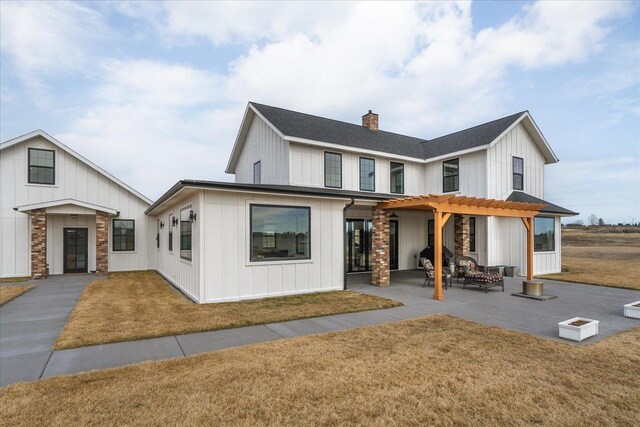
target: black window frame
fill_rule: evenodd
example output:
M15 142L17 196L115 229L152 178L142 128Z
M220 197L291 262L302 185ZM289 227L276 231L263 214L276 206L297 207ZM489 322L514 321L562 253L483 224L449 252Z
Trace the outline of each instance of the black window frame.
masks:
M363 157L359 157L359 187L360 191L361 191L375 192L375 174L376 170L375 159L373 158ZM362 171L362 161L364 160L368 160L372 162L373 166L372 171L369 175L373 177L372 180L372 187L371 189L363 188Z
M114 218L112 221L112 252L134 252L135 250L136 231L135 230L135 219L128 219ZM132 228L133 232L133 244L131 249L126 248L124 249L116 249L115 246L116 240L116 236L121 237L126 236L126 234L116 234L116 229L115 222L117 221L128 221L132 222L133 226Z
M469 220L469 239L470 247L469 251L473 253L476 253L476 230L477 232L476 225L477 227L476 218L474 217L470 217Z
M168 251L173 253L173 214L169 214L167 228L168 226Z
M311 232L311 206L287 205L267 204L251 203L249 207L249 256L250 262L254 263L264 262L301 261L310 260L312 256L312 250L311 243L312 239ZM308 225L308 238L306 244L308 248L308 256L302 257L297 256L293 257L281 257L259 258L255 258L253 252L253 207L258 207L263 208L263 207L295 209L303 209L307 211ZM296 234L296 255L298 255L298 237Z
M324 186L328 188L336 188L341 189L343 184L343 177L342 158L342 154L337 152L325 151L324 154ZM333 155L339 157L339 165L340 179L339 177L340 182L339 186L333 186L327 184L327 155Z
M253 164L253 184L262 184L261 179L262 174L261 173L262 169L261 168L261 161L258 161ZM258 168L258 173L256 176L256 165ZM256 178L257 175L257 180Z
M434 219L428 219L427 230L427 246L433 248L435 244L435 223Z
M524 190L524 159L520 157L514 156L512 156L512 182L513 190L525 191ZM516 160L520 160L521 162L521 168L522 172L520 173L516 173L515 168L515 164ZM520 184L521 184L520 188L516 188L516 176L520 176Z
M389 172L390 180L390 193L397 194L405 194L405 164L403 163L398 162L390 161L390 170L389 168L390 174ZM394 165L399 166L401 166L402 172L401 170L402 181L401 186L401 190L399 191L394 191L393 178L393 173Z
M555 252L556 242L556 222L554 217L548 216L534 216L534 253ZM551 249L536 249L536 235L535 230L536 220L551 220L553 225L553 238L551 239L552 247Z
M443 161L442 163L443 193L448 193L455 192L459 191L460 183L460 178L459 180L460 172L460 165L459 158L454 158L456 159L451 159ZM445 175L445 169L447 164L453 164L455 162L457 167L456 169L457 173L452 175ZM456 183L455 188L447 190L447 184L446 186L447 179L453 179L454 183Z
M55 185L56 181L56 154L55 150L37 148L33 148L29 147L28 150L28 167L27 176L29 184L46 185ZM31 166L31 159L32 151L43 151L52 153L53 157L53 167L43 166ZM49 183L50 182L33 182L31 175L31 167L37 168L48 169L52 169L53 171L52 178L53 176L53 181Z
M191 211L193 206L189 205L187 207L180 209L179 216L179 222L178 220L179 230L180 242L179 246L180 258L187 261L192 261L193 255L192 257L193 235L193 223L190 217L188 221L182 221L182 211ZM182 222L189 223L190 227L189 232L189 249L183 248ZM183 251L189 251L189 257L183 255Z

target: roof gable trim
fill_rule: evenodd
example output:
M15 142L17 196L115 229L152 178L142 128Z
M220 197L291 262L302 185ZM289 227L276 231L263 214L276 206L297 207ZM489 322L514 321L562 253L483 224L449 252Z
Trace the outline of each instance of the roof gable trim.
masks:
M532 138L542 153L545 159L547 164L559 162L559 160L551 148L546 139L531 116L527 110L524 114L516 120L495 139L491 142L487 148L495 146L498 142L521 122Z

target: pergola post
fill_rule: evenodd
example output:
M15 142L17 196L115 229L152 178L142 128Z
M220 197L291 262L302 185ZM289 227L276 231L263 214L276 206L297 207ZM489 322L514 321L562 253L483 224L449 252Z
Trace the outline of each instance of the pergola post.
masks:
M433 214L434 216L434 247L435 245L434 252L434 293L432 299L440 301L444 300L444 296L442 288L442 248L443 244L442 233L444 226L451 215L450 213L445 213L436 210Z
M534 263L534 218L528 218L527 237L527 281L533 281Z

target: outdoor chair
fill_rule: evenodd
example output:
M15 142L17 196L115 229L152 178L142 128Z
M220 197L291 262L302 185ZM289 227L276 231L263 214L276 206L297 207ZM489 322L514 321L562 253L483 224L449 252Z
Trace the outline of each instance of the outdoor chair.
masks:
M488 288L493 287L500 286L504 293L504 280L502 275L498 273L470 272L465 275L463 283L463 289L466 288L466 285L473 285L481 287L479 288L485 290L485 293L488 293Z
M456 256L455 259L453 276L454 275L459 283L459 278L463 278L469 273L473 273L481 271L480 267L475 259L469 256Z
M420 258L420 263L423 267L425 272L425 280L422 287L426 287L431 281L435 279L435 269L430 260L425 257ZM445 290L450 286L451 278L451 273L449 268L443 267L442 270L442 276Z

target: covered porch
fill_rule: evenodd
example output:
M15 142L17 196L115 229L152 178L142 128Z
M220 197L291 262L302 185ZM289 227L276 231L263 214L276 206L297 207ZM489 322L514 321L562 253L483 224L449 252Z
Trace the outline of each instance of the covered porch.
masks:
M106 275L109 270L109 219L118 215L117 210L72 199L64 199L46 202L19 206L14 209L30 216L30 234L31 276L37 279L46 277L50 274L77 273L86 273L94 271L99 275Z
M461 230L460 245L468 244L468 219L470 215L474 216L516 218L520 218L526 231L526 259L527 281L533 282L534 226L534 218L546 204L507 201L452 195L424 195L398 198L380 202L374 207L372 217L372 265L371 284L376 286L385 287L390 285L390 240L389 235L390 213L397 211L414 211L431 212L434 222L434 266L435 274L433 299L440 301L444 299L442 287L442 268L443 228L453 214L459 224L456 228Z

